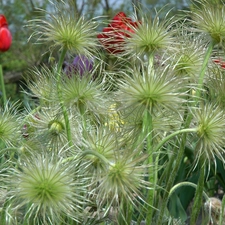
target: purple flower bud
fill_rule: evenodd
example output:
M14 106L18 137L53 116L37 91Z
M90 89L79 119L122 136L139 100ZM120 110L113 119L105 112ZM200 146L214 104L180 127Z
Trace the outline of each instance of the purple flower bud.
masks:
M78 74L82 77L85 73L90 72L92 71L93 67L93 60L89 59L85 56L81 55L79 55L75 57L72 64L70 64L67 62L64 63L64 70L68 77L70 77L74 74Z

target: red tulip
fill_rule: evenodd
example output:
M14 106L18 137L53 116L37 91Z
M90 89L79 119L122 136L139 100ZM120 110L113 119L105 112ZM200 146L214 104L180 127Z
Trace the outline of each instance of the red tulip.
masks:
M5 17L5 16L0 14L0 28L6 26L8 26L7 21Z
M129 39L130 35L129 32L132 33L136 32L132 29L138 27L139 22L133 22L130 17L129 19L124 12L119 12L112 20L108 27L103 28L103 32L97 35L98 38L102 44L108 52L114 54L119 53L124 51L123 48L124 40L127 36Z
M10 31L9 32L7 21L5 17L3 16L5 15L0 15L0 51L5 52L3 51L7 51L10 48L12 40L12 37Z

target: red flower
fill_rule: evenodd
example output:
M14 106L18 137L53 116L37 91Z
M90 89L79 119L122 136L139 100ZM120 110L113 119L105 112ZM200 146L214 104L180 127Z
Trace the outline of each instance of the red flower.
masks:
M0 51L5 52L3 51L7 51L10 47L11 46L12 38L11 34L8 28L7 20L6 20L5 16L0 14Z
M114 54L118 53L123 52L123 48L124 40L126 37L130 37L130 36L129 32L132 33L136 32L132 29L138 27L139 22L133 22L130 17L129 19L124 12L119 12L112 20L108 27L103 28L103 32L97 35L98 38L102 44L108 52Z
M223 69L225 69L225 61L223 61L220 59L213 59L213 62L218 65L221 65L219 66Z
M222 62L220 65L221 68L224 69L225 69L225 62Z
M221 60L219 59L213 59L213 62L216 64L220 64Z

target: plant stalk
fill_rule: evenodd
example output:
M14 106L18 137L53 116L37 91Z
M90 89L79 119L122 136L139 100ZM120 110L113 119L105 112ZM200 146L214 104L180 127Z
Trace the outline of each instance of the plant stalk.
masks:
M203 62L201 70L199 77L197 89L195 95L195 104L197 103L198 99L199 98L201 94L201 90L203 86L204 79L207 66L208 62L210 57L215 44L213 41L211 41L206 52Z
M154 199L155 191L157 180L155 171L157 170L157 166L154 160L153 143L153 131L152 116L151 114L147 109L145 113L144 124L144 128L145 132L143 132L147 135L146 142L147 151L149 155L148 160L148 165L150 165L152 166L149 166L148 177L148 179L149 183L153 185L153 189L149 190L148 189L147 200L147 204L148 202L147 208L146 223L151 225L153 213L153 209L152 207L154 204Z
M57 83L58 95L60 103L60 105L63 111L63 113L65 124L67 136L68 142L70 147L71 145L72 147L72 139L71 130L70 126L68 113L66 108L62 99L62 88L60 84L61 73L62 67L67 50L68 49L64 48L63 49L60 56L59 62L57 68Z
M202 205L202 197L204 189L205 173L205 164L203 159L201 157L199 161L200 167L200 174L198 182L194 199L193 208L190 221L190 225L195 225L197 221L198 216Z
M2 95L4 109L6 107L7 101L6 93L4 79L2 67L2 65L0 65L0 84Z

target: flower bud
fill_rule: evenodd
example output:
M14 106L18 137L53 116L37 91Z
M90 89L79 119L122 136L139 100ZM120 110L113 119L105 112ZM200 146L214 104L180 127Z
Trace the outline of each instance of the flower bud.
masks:
M7 21L5 17L3 16L5 15L0 15L0 51L3 52L7 51L10 47L11 46L12 38L10 31L9 32Z
M54 135L58 135L60 133L64 130L64 127L62 123L58 121L52 121L54 122L50 122L49 125L49 132Z
M74 74L78 74L82 77L85 73L90 72L92 71L93 67L93 62L92 60L88 58L83 55L79 55L75 57L72 64L65 62L65 66L64 70L65 72L69 78Z

